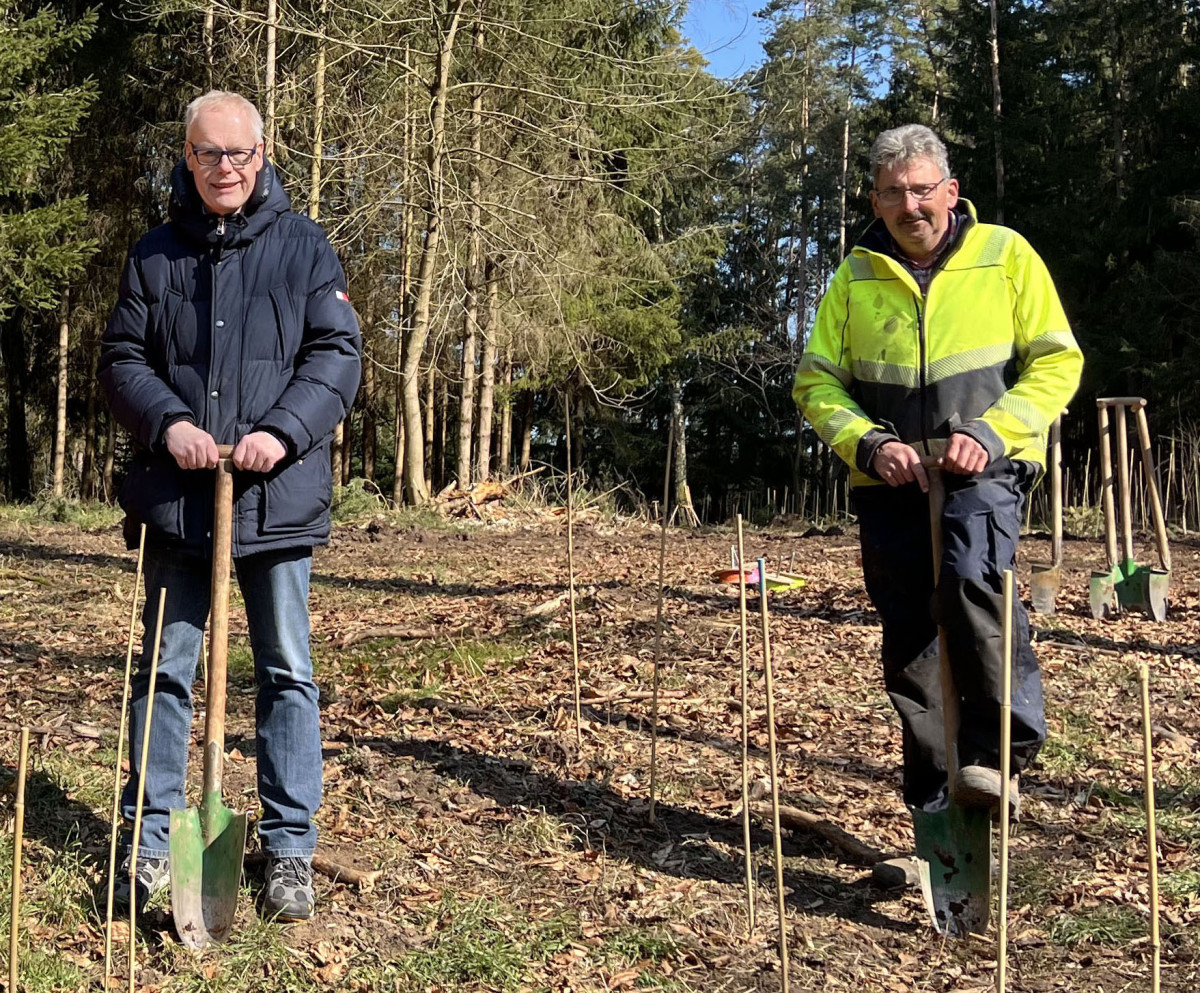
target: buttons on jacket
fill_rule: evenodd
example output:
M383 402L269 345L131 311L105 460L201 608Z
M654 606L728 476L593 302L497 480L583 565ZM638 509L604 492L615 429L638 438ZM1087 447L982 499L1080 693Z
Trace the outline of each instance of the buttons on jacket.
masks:
M209 395L213 398L218 398L219 396L219 391L215 390L213 390Z
M224 320L218 319L215 323L218 328L224 327L225 324Z

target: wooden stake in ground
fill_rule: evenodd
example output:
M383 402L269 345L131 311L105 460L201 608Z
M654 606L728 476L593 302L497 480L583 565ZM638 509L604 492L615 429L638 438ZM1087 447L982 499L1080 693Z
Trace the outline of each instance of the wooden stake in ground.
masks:
M649 821L655 824L656 789L657 785L657 739L661 649L663 623L665 559L666 535L667 531L671 472L674 447L674 422L672 418L668 434L662 507L658 575L658 594L656 614L656 631L653 664L651 719L651 748L649 802Z
M747 937L752 936L755 926L755 912L749 800L749 766L748 755L749 733L748 694L748 626L745 569L743 564L745 560L742 517L739 513L736 518L737 534L737 566L739 573L740 641L740 686L742 753L741 767L742 777L742 811L747 911Z
M1155 799L1149 691L1149 668L1143 661L1140 665L1144 760L1144 788L1147 823L1150 902L1150 932L1152 956L1152 993L1159 993L1161 977L1161 951L1159 921L1159 907Z
M775 727L774 691L773 670L770 643L765 559L759 557L757 561L760 598L769 744L769 755L776 884L779 925L779 947L783 993L788 993L790 988L789 977L789 964L786 933L786 914L783 875L777 754Z
M22 854L26 777L29 735L29 727L22 727L20 739L14 812L14 833L11 884L9 964L9 991L18 991L18 964L19 920L21 881L21 858Z
M1012 570L1005 570L1003 578L1003 607L1004 611L1003 632L1002 679L1000 717L1001 724L1000 733L1001 790L1000 809L1000 880L996 985L997 993L1004 993L1006 986L1007 954L1007 904L1009 856L1011 749L1011 675L1013 644L1013 632L1014 578Z
M567 457L567 528L570 622L570 631L573 667L573 696L575 716L576 741L577 747L582 747L581 688L578 643L573 534L573 501L571 415L570 397L569 390L564 394L565 414L565 437Z
M160 591L148 689L141 751L140 766L130 858L129 992L136 993L136 907L137 901L136 884L137 862L144 797L146 770L149 754L150 736L157 670L160 648L166 595L167 591L164 586Z
M131 606L117 748L115 764L107 891L104 962L104 986L107 991L111 974L111 938L113 915L113 898L115 882L117 842L119 827L119 809L121 788L123 752L131 687L131 674L139 591L142 575L146 526L142 524L140 532L134 587Z

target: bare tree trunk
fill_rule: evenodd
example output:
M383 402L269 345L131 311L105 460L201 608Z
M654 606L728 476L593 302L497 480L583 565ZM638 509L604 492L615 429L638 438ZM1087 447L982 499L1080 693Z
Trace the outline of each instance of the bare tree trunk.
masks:
M995 161L996 205L995 218L997 224L1004 224L1005 179L1002 147L1001 118L1002 103L1001 96L1000 67L998 43L998 15L997 0L989 0L992 91L992 108Z
M276 124L276 41L277 19L277 0L267 0L266 57L264 86L266 93L266 106L264 134L265 154L268 159L273 159Z
M434 434L436 406L436 370L432 355L426 371L425 396L425 401L423 413L424 421L424 438L422 454L425 466L432 472Z
M95 499L97 486L96 471L96 419L97 413L96 394L99 351L99 339L95 338L89 345L89 369L86 388L86 408L85 419L83 465L81 475L81 498L87 500Z
M461 371L457 431L457 446L455 478L460 489L469 489L472 484L471 473L471 445L473 429L476 371L476 330L478 301L476 289L468 278L461 362Z
M512 399L511 395L512 371L511 360L506 352L503 362L502 382L504 387L504 392L501 413L499 438L498 469L501 474L506 474L510 471L512 442Z
M69 289L64 289L61 302L58 353L56 425L53 455L53 474L52 493L55 498L63 497L67 422L66 412L68 383L69 327Z
M323 121L325 106L326 48L324 36L327 20L328 0L320 0L320 29L322 37L318 40L316 68L314 79L314 93L313 134L308 211L308 216L315 221L319 218L323 146Z
M105 501L111 501L113 497L113 479L116 442L116 425L115 420L110 413L107 418L106 444L102 472L103 497Z
M435 258L441 236L442 205L439 200L444 159L445 123L448 78L452 60L453 46L465 0L458 0L438 50L435 79L431 88L431 129L427 156L429 189L426 210L425 236L418 267L413 322L406 342L403 371L404 385L404 414L406 434L405 491L408 502L419 506L429 501L430 495L424 472L422 427L420 410L419 369L429 332Z
M481 360L479 403L476 449L476 479L483 480L489 479L491 468L491 449L495 391L494 387L497 358L496 340L499 318L499 291L496 267L490 263L487 268L487 322L483 332L483 348Z
M521 438L519 467L520 471L527 471L531 463L531 441L533 422L535 397L531 390L525 390L522 394Z
M205 50L206 80L206 85L209 90L214 89L214 40L215 18L215 0L210 0L205 12L203 27L203 38Z
M410 154L415 126L410 120L409 89L406 81L404 87L404 112L400 188L403 204L401 216L401 244L402 262L399 287L400 317L395 350L396 361L394 410L394 469L392 498L393 506L399 507L403 500L403 486L405 455L405 437L403 411L404 398L403 391L404 343L410 319L409 293L411 274L412 253L411 238L413 225L410 182L411 178ZM405 65L410 63L410 47L405 45Z
M345 486L349 483L352 473L353 435L353 419L348 415L343 422L343 443L341 449L341 457L340 472L335 478L340 479L341 485Z
M448 428L450 416L450 391L448 377L442 376L440 382L440 388L438 396L438 428L435 444L434 467L435 486L439 490L446 484L448 476L447 467L447 456Z
M363 381L362 432L362 478L374 484L377 441L376 410L376 384L375 365L373 357L373 348L364 343Z
M699 519L695 511L687 478L686 434L682 398L682 385L677 379L672 378L670 387L672 434L674 441L674 460L673 464L675 507L680 519L677 523L695 527L699 526Z
M472 97L470 124L472 153L469 180L468 239L465 281L464 324L462 360L462 377L459 408L457 465L456 476L460 488L467 489L472 485L472 438L474 425L477 345L479 330L479 292L482 281L481 180L480 171L483 87L477 84ZM472 52L474 71L478 76L483 47L482 3L478 3L473 37Z
M849 161L850 126L850 114L852 103L852 90L848 86L846 97L842 147L842 157L839 184L839 212L838 249L837 259L843 259L846 253L847 235L847 185Z

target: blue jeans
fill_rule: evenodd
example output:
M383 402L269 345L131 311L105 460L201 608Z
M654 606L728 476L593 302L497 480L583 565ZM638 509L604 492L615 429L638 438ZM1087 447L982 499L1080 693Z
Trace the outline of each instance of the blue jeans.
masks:
M1024 503L1035 478L1035 466L1001 457L976 476L945 473L946 501L942 525L943 551L940 582L934 587L928 499L914 482L895 489L886 486L863 488L855 492L865 584L883 626L882 657L886 688L903 724L904 802L921 807L935 798L947 781L937 621L946 629L948 655L960 704L959 765L978 764L999 769L1003 614L1002 575L1014 566ZM1025 770L1047 738L1041 676L1030 642L1028 617L1019 598L1014 601L1010 759L1014 771Z
M248 555L235 560L236 577L244 598L257 682L256 737L258 788L263 815L257 827L263 849L273 857L311 857L316 847L316 828L312 820L322 797L322 765L318 699L309 650L308 596L312 549L302 548ZM127 824L133 825L152 655L160 588L167 590L147 765L139 857L166 858L170 810L186 807L184 789L193 711L192 688L211 597L211 562L147 546L145 557L146 601L143 614L144 636L142 656L133 680L130 718L131 774L122 795L122 812Z

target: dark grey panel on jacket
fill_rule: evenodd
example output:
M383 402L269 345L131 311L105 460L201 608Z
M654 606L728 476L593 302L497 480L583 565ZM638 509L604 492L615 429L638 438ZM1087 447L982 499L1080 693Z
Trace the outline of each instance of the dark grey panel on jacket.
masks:
M359 384L361 340L342 269L321 228L293 211L268 162L245 211L224 221L204 211L189 173L181 162L173 175L172 221L149 232L130 252L117 305L103 339L99 375L118 421L132 433L139 446L121 494L122 505L133 520L146 522L153 537L197 552L207 549L211 527L212 472L180 470L165 449L162 436L170 423L187 418L210 433L219 444L234 444L251 431L268 430L283 441L289 453L270 474L235 472L235 555L322 543L328 538L330 496L329 445L334 428L347 414Z

